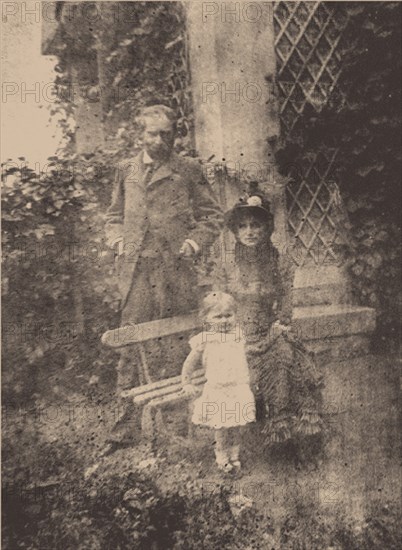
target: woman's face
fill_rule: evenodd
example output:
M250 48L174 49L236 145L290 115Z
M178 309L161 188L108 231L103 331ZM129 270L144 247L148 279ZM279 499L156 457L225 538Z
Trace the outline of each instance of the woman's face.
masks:
M264 223L252 216L247 216L241 218L238 223L237 228L237 237L240 243L248 247L255 247L260 244L266 236L266 227Z

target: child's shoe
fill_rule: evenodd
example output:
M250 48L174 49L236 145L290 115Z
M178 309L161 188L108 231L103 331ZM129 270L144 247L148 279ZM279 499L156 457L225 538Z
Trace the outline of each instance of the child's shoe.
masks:
M229 448L229 460L233 467L239 470L241 467L241 463L239 459L240 445L236 445Z
M221 464L217 463L217 466L219 470L225 473L231 473L233 470L233 465L229 462L225 464Z
M231 463L227 452L220 450L215 450L216 462L217 466L219 470L225 473L229 473L233 470L233 466Z

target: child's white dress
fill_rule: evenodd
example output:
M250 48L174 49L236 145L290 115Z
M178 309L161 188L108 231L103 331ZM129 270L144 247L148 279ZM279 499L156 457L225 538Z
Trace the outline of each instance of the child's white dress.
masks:
M206 381L201 396L195 400L192 421L195 424L201 425L216 429L223 428L239 427L255 421L255 399L250 387L250 379L243 338L236 342L236 335L220 333L213 335L200 333L189 339L191 349L202 353L202 364L205 370Z

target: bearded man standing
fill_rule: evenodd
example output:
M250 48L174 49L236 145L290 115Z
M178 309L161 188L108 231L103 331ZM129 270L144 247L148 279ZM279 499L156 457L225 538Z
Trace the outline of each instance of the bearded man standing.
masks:
M106 231L109 246L119 246L122 252L118 259L119 285L122 301L122 314L121 325L134 324L187 313L198 306L197 278L193 260L200 255L204 246L210 246L219 236L223 223L223 215L198 161L179 156L173 152L176 129L175 112L163 105L153 105L143 109L140 116L143 133L143 150L134 158L121 165L117 171L111 206L107 213ZM138 373L138 358L135 348L126 347L122 353L117 369L117 394L139 384ZM169 350L157 343L148 343L146 349L152 379L166 378L180 372L180 363L176 364L177 372L171 372L172 367L169 363ZM122 415L110 434L108 454L117 448L132 444L132 423L128 419L133 416L132 403L121 401Z

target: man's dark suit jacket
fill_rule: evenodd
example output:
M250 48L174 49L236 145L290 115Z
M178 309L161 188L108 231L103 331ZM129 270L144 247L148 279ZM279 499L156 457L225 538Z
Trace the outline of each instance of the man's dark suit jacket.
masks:
M111 205L106 214L106 232L110 241L123 237L124 260L119 270L119 286L122 297L122 306L126 302L145 235L148 231L164 244L165 251L177 257L185 239L192 239L201 249L206 245L213 243L219 235L223 224L223 215L210 186L203 175L200 163L194 159L181 157L173 153L168 162L160 166L155 172L149 182L145 184L146 166L143 161L142 151L138 156L120 165L117 171Z

